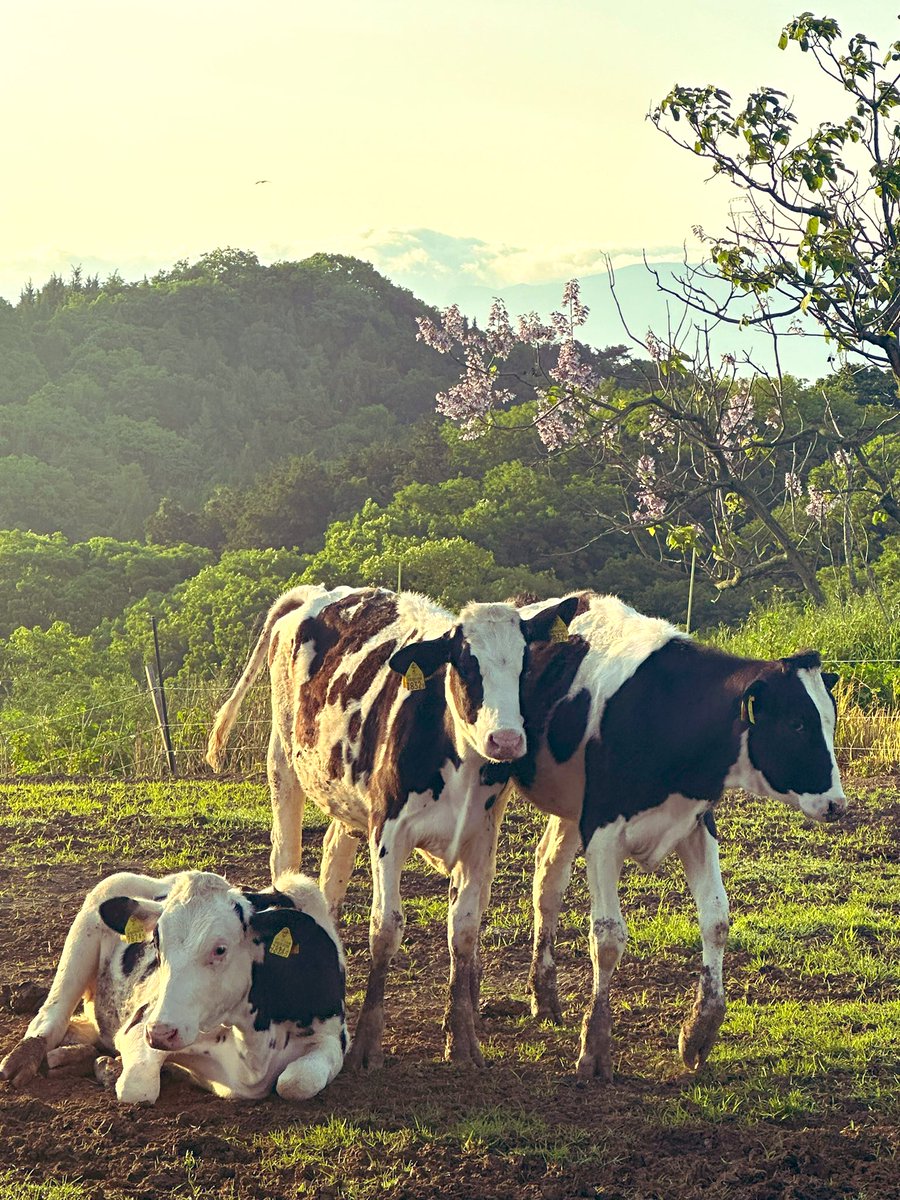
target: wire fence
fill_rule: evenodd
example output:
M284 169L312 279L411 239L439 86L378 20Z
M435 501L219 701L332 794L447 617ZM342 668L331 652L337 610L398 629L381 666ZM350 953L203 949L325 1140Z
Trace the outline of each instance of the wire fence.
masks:
M65 706L36 713L20 713L0 708L0 782L59 778L162 779L170 776L165 745L150 690L134 685L105 700L80 707ZM866 691L866 668L900 665L900 659L862 659L829 660L825 666L841 668L842 679L838 689L839 711L836 746L841 764L862 773L900 770L900 704L860 702ZM177 776L185 778L212 777L212 773L205 761L206 744L217 710L230 691L230 685L217 681L167 683L170 735ZM228 746L226 778L264 779L266 754L271 722L268 688L261 682L247 694Z

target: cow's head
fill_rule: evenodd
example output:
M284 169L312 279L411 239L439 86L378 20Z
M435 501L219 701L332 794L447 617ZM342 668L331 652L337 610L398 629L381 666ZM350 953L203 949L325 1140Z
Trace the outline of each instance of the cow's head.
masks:
M239 890L231 887L223 877L210 873L191 871L180 874L166 898L160 902L123 896L106 899L99 909L105 924L129 937L132 928L148 936L152 934L158 957L158 992L143 1016L146 1040L155 1049L175 1052L192 1044L200 1035L232 1021L235 1008L246 998L251 980L252 963L262 952L248 931L252 907Z
M758 777L750 783L750 789L777 796L815 820L837 816L844 811L846 801L834 752L836 705L832 692L839 676L822 672L819 653L809 651L775 661L745 688L741 703L741 721L746 731L746 751L752 775Z
M528 643L551 640L557 630L566 627L574 615L579 600L571 596L531 617L523 618L511 603L471 604L462 609L458 624L439 638L409 644L394 653L388 665L409 680L411 669L416 669L425 680L443 665L450 664L447 692L456 723L473 749L485 759L504 762L520 758L527 750L520 698L520 683L525 664Z

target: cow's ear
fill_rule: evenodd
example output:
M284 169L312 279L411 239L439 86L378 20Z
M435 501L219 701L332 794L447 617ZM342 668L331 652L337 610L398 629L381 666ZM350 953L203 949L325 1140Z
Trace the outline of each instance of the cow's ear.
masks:
M834 688L840 680L840 675L832 672L822 672L821 676L827 690L832 693Z
M450 661L452 642L448 635L440 638L412 643L403 647L391 656L388 666L403 677L412 690L417 690L417 680L423 681L433 674L443 665Z
M249 921L249 925L255 936L265 944L267 953L279 958L287 958L298 953L299 947L305 927L312 922L312 918L296 909L279 906L262 909L252 914Z
M99 908L100 917L107 926L120 934L129 936L132 931L135 935L134 940L143 940L143 936L152 932L156 925L163 908L162 904L148 900L138 900L125 896L118 896L103 901ZM136 937L139 932L141 937Z
M568 636L568 626L575 614L578 604L578 596L572 596L563 600L556 605L552 605L533 616L521 620L522 631L526 642L547 641L565 641Z
M765 702L768 686L765 680L759 679L749 685L743 693L741 705L741 720L750 725L754 725L765 712Z

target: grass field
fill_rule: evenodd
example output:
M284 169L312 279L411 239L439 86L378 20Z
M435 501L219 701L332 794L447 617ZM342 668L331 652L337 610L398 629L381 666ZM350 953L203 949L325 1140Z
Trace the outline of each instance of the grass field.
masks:
M892 779L851 784L849 815L838 825L816 826L776 802L729 795L718 810L724 876L734 917L726 962L729 1012L710 1062L695 1076L677 1058L677 1033L698 973L700 944L695 914L676 858L653 876L627 867L621 891L631 939L613 990L616 1080L611 1086L575 1084L573 1073L580 1018L589 987L587 894L577 869L560 930L560 982L567 1013L563 1027L533 1021L524 999L529 954L531 857L541 823L529 810L513 802L504 827L500 868L485 933L484 1043L488 1065L482 1073L443 1064L440 1024L447 967L445 881L414 859L403 883L409 928L388 988L387 1066L373 1076L342 1074L320 1098L294 1107L276 1098L254 1105L232 1105L168 1078L155 1109L121 1108L87 1076L38 1078L24 1093L0 1090L0 1199L5 1200L117 1200L121 1197L220 1197L224 1200L406 1196L562 1198L597 1195L607 1200L832 1200L900 1197L900 793ZM262 784L175 782L0 786L0 1045L4 1050L22 1034L39 988L48 986L67 929L85 891L102 875L125 866L158 873L189 866L217 870L239 883L266 883L269 812ZM361 858L350 889L343 928L348 956L351 1024L360 1003L367 965L368 868ZM325 820L312 808L307 814L304 869L315 874Z

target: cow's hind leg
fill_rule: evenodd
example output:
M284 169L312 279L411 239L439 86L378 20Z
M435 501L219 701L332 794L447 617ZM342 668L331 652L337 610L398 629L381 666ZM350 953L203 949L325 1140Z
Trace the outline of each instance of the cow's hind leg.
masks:
M607 1083L612 1079L611 1045L611 1018L609 1000L609 988L611 977L622 955L627 939L627 928L623 919L618 897L618 882L624 860L617 823L595 831L585 852L588 880L592 903L592 918L590 941L593 972L593 996L583 1019L580 1056L576 1067L579 1079L599 1078Z
M282 873L300 870L302 846L302 824L304 804L304 796L291 759L279 730L274 725L270 736L267 759L267 772L272 811L272 843L270 857L270 867L273 884Z
M533 909L534 913L533 952L528 983L532 1012L535 1017L562 1023L562 1013L558 993L555 946L559 915L564 894L570 880L573 862L580 848L581 840L578 824L555 816L550 818L535 854L535 873L533 883Z
M276 1092L284 1099L296 1101L312 1098L325 1088L338 1074L343 1064L344 1057L339 1034L329 1031L318 1036L315 1044L309 1051L286 1067L276 1082Z
M383 1064L384 994L389 967L401 944L405 925L400 894L400 881L404 865L413 847L397 828L397 821L388 820L380 837L374 831L370 836L369 844L373 882L373 896L370 921L370 969L365 996L346 1061L348 1069L377 1068Z
M354 866L360 839L350 831L339 820L333 820L329 826L324 838L319 879L319 885L327 901L330 913L335 922L339 920L342 905Z
M699 1068L706 1060L715 1041L726 1011L723 981L723 962L729 927L729 907L720 872L717 838L704 820L677 848L682 861L689 886L697 907L702 941L703 965L692 1010L682 1026L679 1041L679 1051L685 1065L692 1070Z

